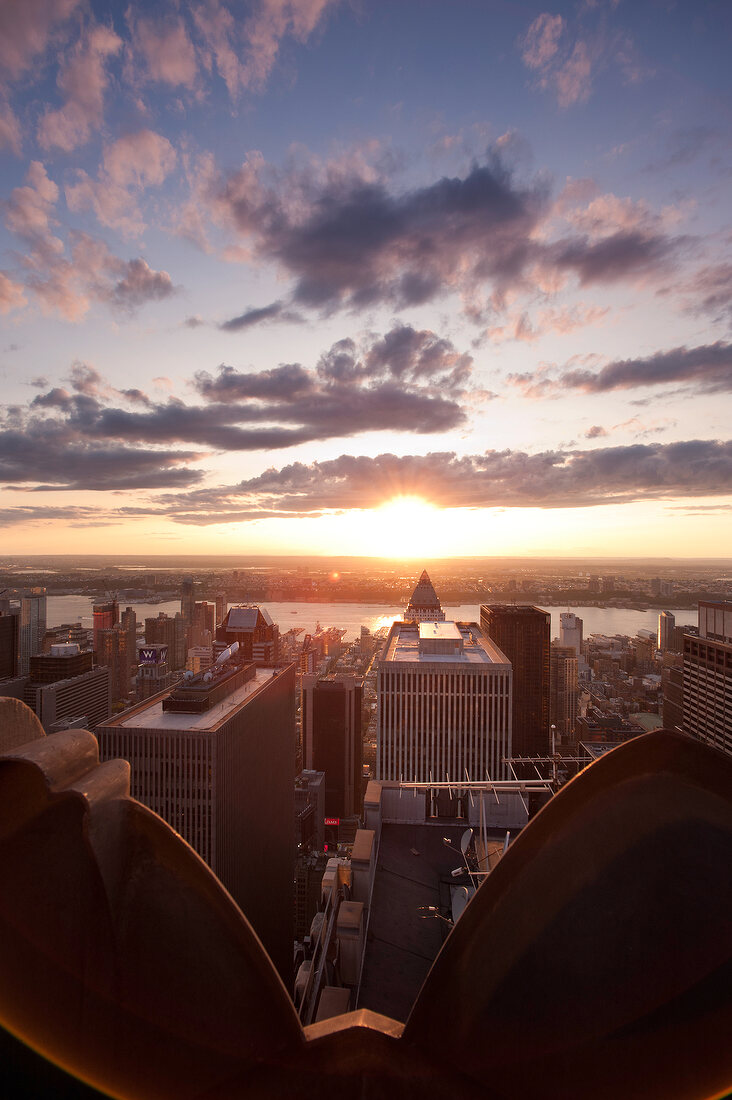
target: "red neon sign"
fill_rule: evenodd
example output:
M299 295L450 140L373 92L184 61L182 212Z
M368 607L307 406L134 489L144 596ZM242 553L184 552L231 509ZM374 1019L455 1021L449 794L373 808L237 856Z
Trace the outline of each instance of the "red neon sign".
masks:
M324 825L329 826L339 826L340 821L339 817L324 817Z

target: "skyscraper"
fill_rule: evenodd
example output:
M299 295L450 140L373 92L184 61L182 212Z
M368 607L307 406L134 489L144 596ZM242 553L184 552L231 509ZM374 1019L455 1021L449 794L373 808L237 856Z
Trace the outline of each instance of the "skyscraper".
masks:
M732 601L701 601L699 605L698 636L684 636L683 689L683 731L731 755L732 755Z
M188 632L187 644L189 644L190 632L192 628L193 622L195 602L194 589L194 582L192 577L187 576L183 578L181 589L181 613L184 619L187 632Z
M112 698L114 702L127 699L131 691L130 676L130 662L128 649L129 637L126 629L119 624L111 628L99 630L96 651L97 664L101 667L109 668Z
M583 633L583 620L570 611L560 613L560 643L562 647L572 646L577 657L582 657Z
M550 650L550 721L556 728L557 743L570 744L574 738L577 713L578 691L578 660L574 646L570 645L565 646L552 643Z
M23 594L21 599L19 641L19 658L18 669L19 675L28 675L30 657L41 653L43 639L46 629L46 588L34 588Z
M171 671L184 669L186 661L186 640L185 619L179 611L173 618L160 611L157 617L150 617L145 619L145 640L147 644L167 645L168 649L168 663Z
M252 924L284 979L289 983L292 959L293 885L294 745L295 741L294 666L261 668L232 662L220 665L215 675L207 674L179 684L169 695L142 701L96 729L102 759L124 758L131 762L131 795L158 813L185 838L219 877Z
M660 611L658 619L658 636L657 640L658 648L662 653L673 648L674 642L675 617L671 611Z
M93 604L93 649L98 652L99 640L100 631L112 629L119 622L119 606L117 600L113 598L110 600Z
M15 677L17 673L18 659L19 626L19 615L17 611L13 612L9 610L0 610L0 679L11 678Z
M33 656L30 660L30 678L24 689L24 700L35 712L46 730L58 722L73 718L85 718L87 727L91 729L108 718L111 707L110 676L108 667L93 667L93 655L91 651L81 651L76 643L53 645L49 654Z
M551 618L549 613L535 606L498 604L500 605L481 605L481 626L484 632L507 657L513 669L513 705L512 720L513 756L545 756L550 750L549 720L550 704L550 640Z
M404 614L405 621L422 622L439 621L445 621L445 613L442 609L440 602L426 570L421 574Z
M353 675L341 675L334 679L318 680L313 674L303 678L303 740L305 768L319 772L325 772L325 814L330 817L349 817L359 813L361 808L362 762L361 715L362 680Z
M494 780L507 776L503 758L511 755L511 666L506 656L472 623L417 623L395 622L391 628L378 669L378 712L376 778L385 780L428 781L464 780L467 772L472 780L484 779L487 771Z
M235 606L230 608L223 622L216 632L216 642L226 647L235 641L239 643L241 659L253 660L260 665L273 664L279 659L280 645L279 628L266 610L258 607Z

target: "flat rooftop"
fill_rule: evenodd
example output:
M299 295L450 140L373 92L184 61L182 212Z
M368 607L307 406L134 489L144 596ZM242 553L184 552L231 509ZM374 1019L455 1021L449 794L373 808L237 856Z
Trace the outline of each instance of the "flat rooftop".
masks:
M382 662L471 666L510 665L508 658L492 641L483 634L478 624L459 622L427 623L398 622L393 624L388 637ZM420 651L420 638L448 641L462 639L462 651L449 653L425 653Z
M255 676L202 714L171 712L164 712L162 708L163 694L137 705L117 717L101 724L105 728L179 730L203 732L216 730L231 714L242 706L282 669L256 667Z

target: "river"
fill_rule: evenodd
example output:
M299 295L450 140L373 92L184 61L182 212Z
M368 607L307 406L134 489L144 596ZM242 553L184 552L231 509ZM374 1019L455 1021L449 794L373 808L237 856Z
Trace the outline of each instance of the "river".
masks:
M357 637L363 624L373 631L388 625L403 612L401 605L349 603L297 603L263 602L262 606L266 608L283 633L292 628L301 628L306 632L314 632L317 622L324 628L335 626L345 630L347 641ZM657 630L658 610L574 606L569 608L583 620L585 637L592 633L634 635L641 629ZM87 596L79 595L51 596L47 597L47 626L79 622L88 627L92 627L92 602ZM120 607L131 606L137 615L138 622L163 612L173 616L180 608L180 600L159 603L123 603ZM479 605L443 605L448 619L480 622ZM669 609L676 616L676 626L697 625L697 609ZM553 638L559 635L559 616L567 607L547 608L551 612Z

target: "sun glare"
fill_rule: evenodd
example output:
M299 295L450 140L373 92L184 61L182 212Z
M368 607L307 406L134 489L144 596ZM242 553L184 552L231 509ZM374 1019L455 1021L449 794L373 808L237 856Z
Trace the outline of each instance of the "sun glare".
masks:
M426 554L432 556L443 551L449 540L449 532L445 529L443 512L422 498L409 496L400 496L392 499L371 513L374 539L381 548L381 552L390 557L414 557Z

